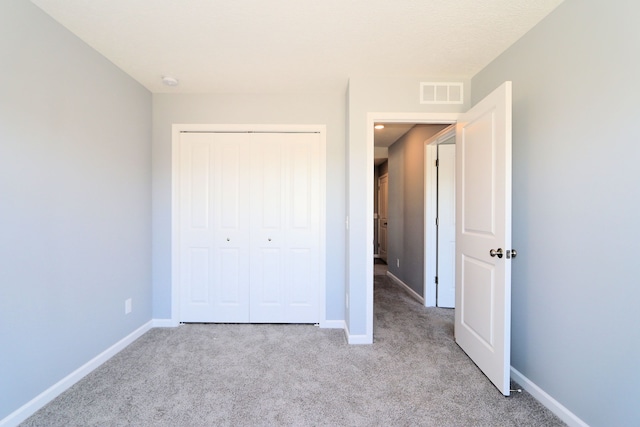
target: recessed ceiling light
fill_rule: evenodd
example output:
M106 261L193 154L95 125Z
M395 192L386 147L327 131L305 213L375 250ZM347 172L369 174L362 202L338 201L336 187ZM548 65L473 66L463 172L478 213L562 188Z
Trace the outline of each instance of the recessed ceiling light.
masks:
M373 127L376 129L383 129L385 126L382 124L378 124Z
M163 76L162 79L163 84L167 85L168 86L177 86L179 83L177 79L173 77L167 76Z

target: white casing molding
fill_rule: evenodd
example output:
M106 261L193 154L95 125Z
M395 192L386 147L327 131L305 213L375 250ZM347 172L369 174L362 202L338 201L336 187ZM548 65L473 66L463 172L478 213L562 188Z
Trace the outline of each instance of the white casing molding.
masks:
M122 350L152 328L152 321L149 321L89 361L53 385L12 413L0 421L0 427L14 427L18 425L54 399Z

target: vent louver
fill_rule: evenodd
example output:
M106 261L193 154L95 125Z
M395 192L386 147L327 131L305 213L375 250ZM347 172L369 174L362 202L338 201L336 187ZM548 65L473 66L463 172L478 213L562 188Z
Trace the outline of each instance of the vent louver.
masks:
M463 104L464 100L463 95L463 82L420 82L420 104Z

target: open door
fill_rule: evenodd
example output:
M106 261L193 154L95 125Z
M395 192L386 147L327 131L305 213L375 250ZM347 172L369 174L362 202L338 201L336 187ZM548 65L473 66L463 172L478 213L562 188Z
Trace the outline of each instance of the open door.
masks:
M506 82L461 117L457 126L456 139L456 289L455 338L457 343L505 396L510 395L511 270L511 259L516 254L511 248L511 82Z
M437 307L455 308L455 239L456 235L455 224L455 144L443 144L438 145L438 152L437 207Z

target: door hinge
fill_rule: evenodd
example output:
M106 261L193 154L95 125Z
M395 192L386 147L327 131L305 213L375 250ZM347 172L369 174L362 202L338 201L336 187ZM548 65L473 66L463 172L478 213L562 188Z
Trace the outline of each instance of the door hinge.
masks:
M435 166L438 167L439 167L439 159L436 159L435 162Z
M439 221L437 216L435 220L435 225L438 226L439 225Z
M434 278L434 283L437 284L438 284L438 278L436 275Z

